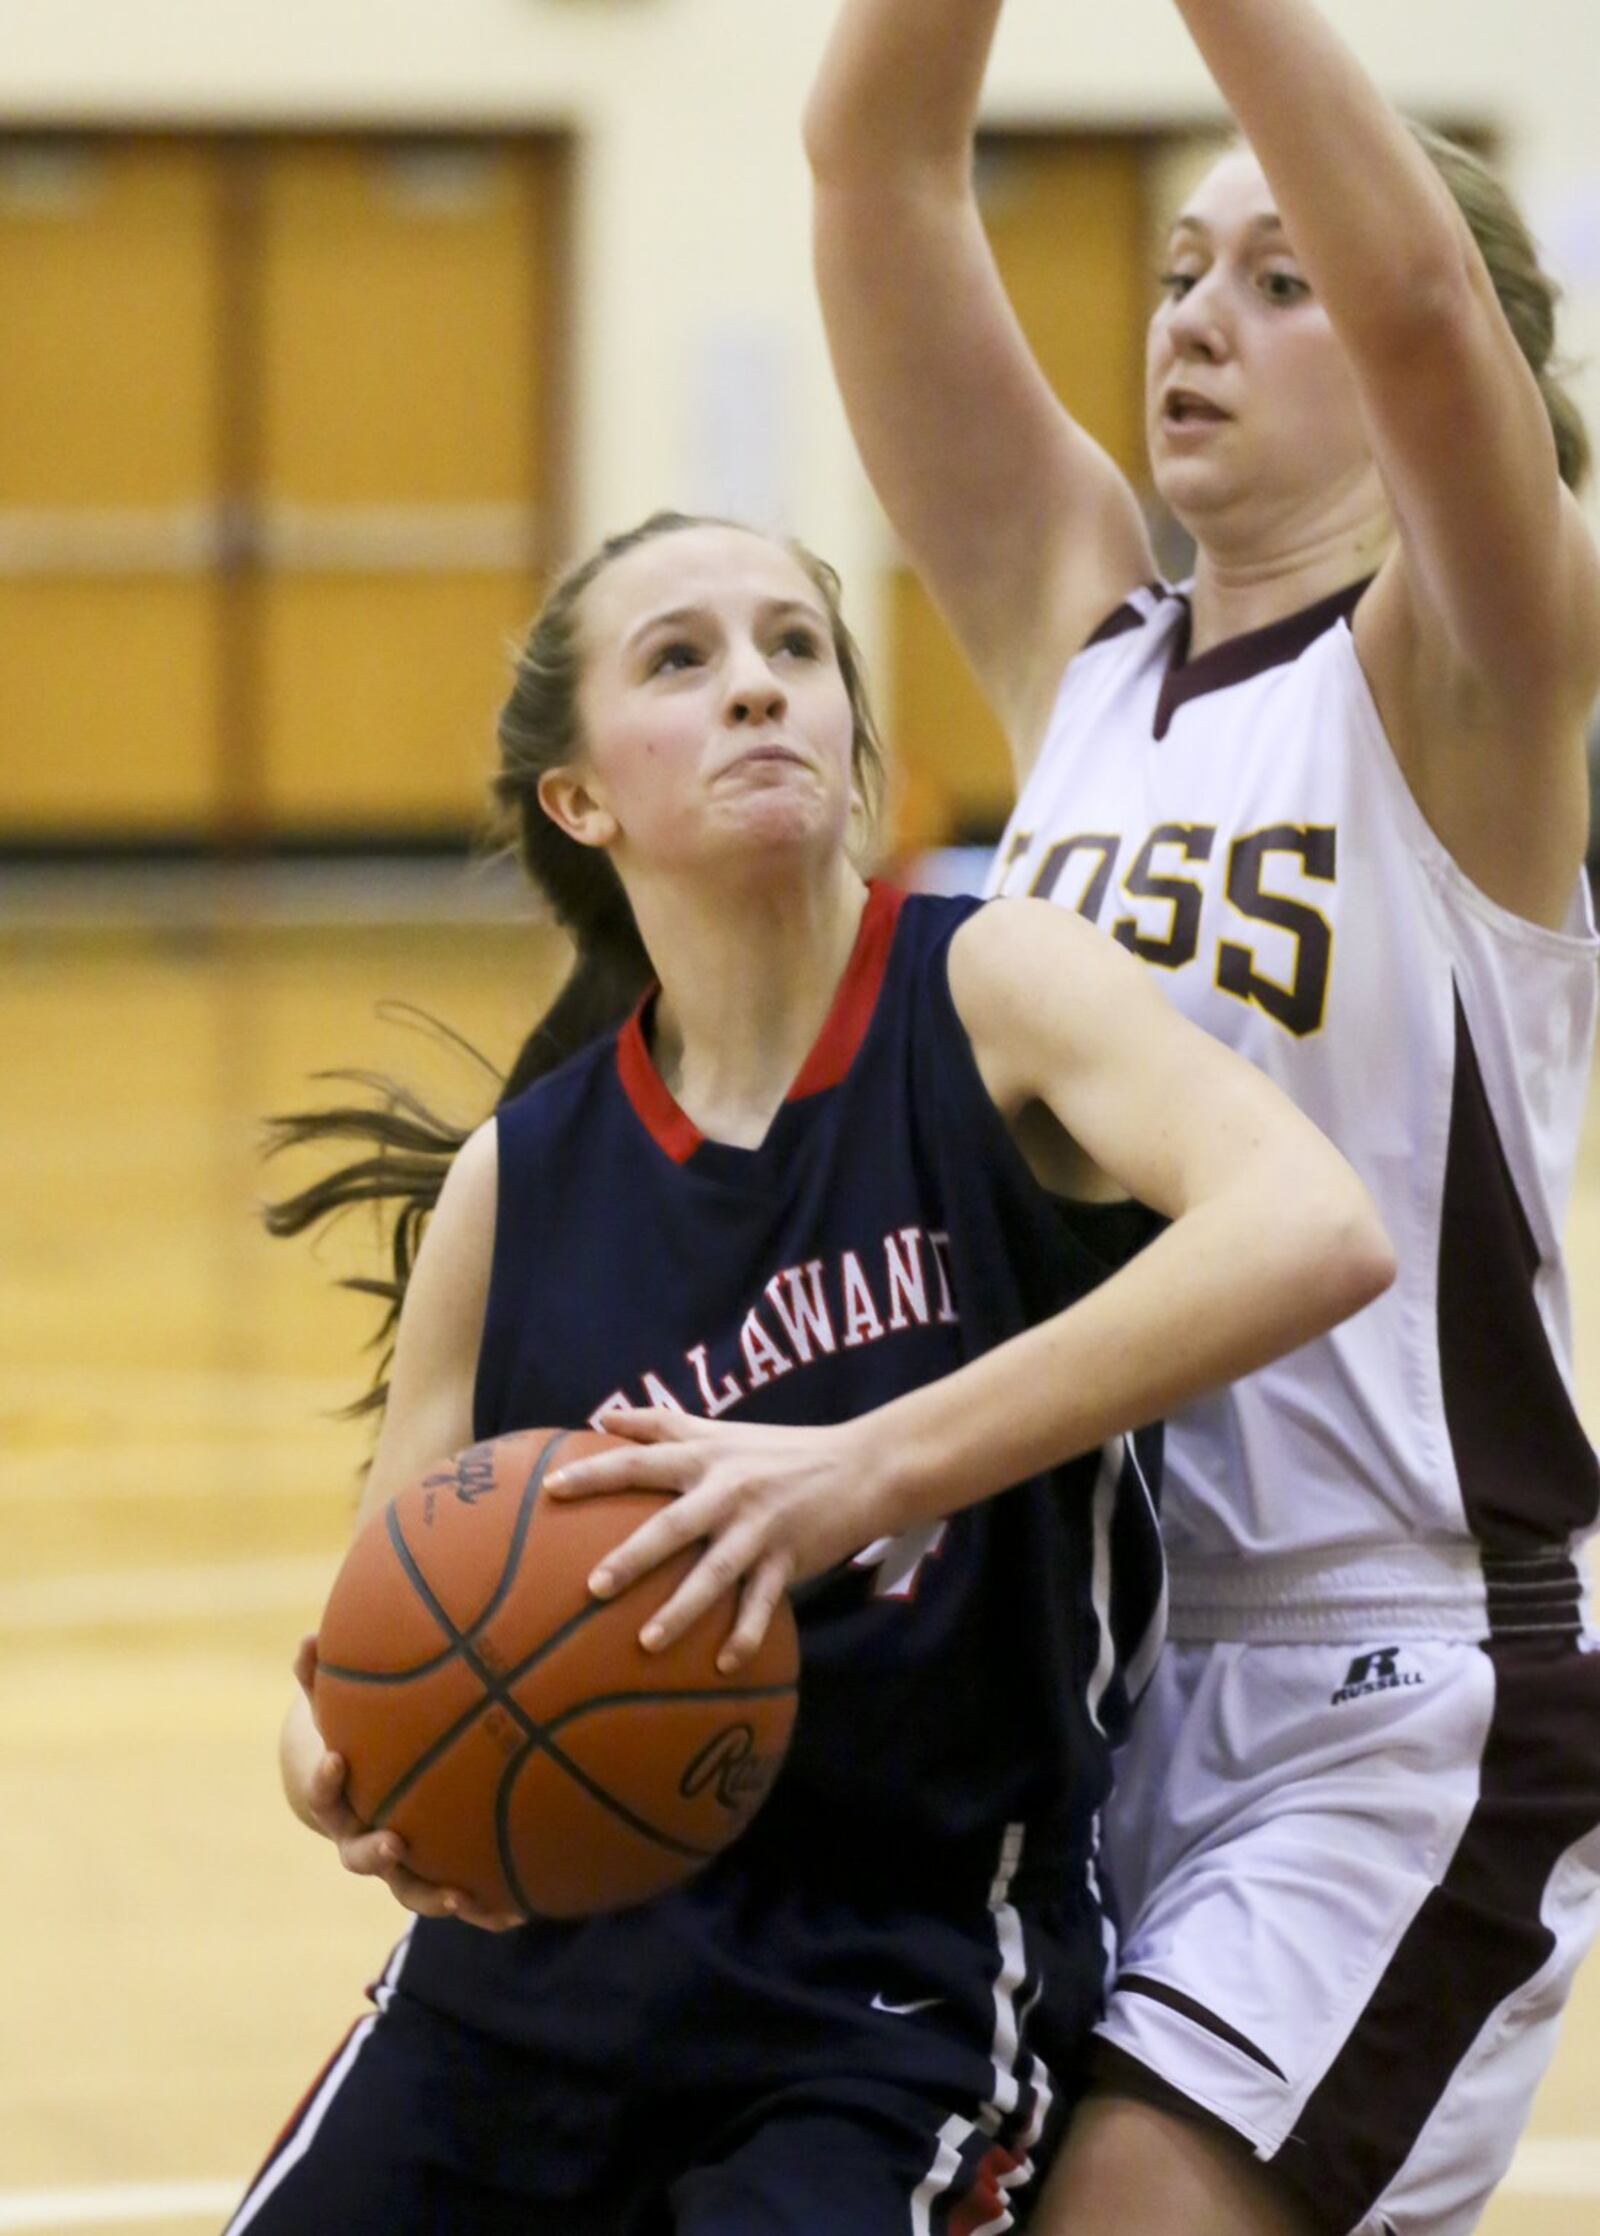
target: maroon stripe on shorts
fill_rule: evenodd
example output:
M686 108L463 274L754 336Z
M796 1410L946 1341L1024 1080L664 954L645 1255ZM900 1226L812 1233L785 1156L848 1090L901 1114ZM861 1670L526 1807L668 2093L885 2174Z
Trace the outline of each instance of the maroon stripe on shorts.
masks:
M1165 1983L1145 1976L1125 1973L1117 1977L1113 1988L1116 1994L1138 1994L1164 2005L1236 2049L1282 2081L1287 2079L1281 2068L1255 2044L1229 2023L1187 1994Z
M1455 1004L1456 1059L1442 1212L1437 1309L1444 1409L1469 1529L1489 1557L1535 1563L1562 1555L1573 1536L1591 1525L1600 1509L1600 1467L1554 1356L1533 1294L1540 1256L1502 1146L1458 992ZM1490 1583L1491 1632L1517 1628L1515 1589L1495 1591ZM1550 1608L1530 1603L1528 1628L1548 1627Z
M1563 1639L1519 1637L1488 1641L1482 1648L1494 1667L1496 1694L1481 1767L1479 1798L1443 1878L1426 1897L1365 2009L1271 2164L1292 2185L1319 2231L1342 2236L1367 2218L1399 2172L1492 2012L1537 1975L1556 1945L1540 1914L1546 1887L1563 1854L1600 1827L1600 1658Z
M1520 1560L1485 1554L1482 1562L1490 1636L1501 1637L1519 1633L1562 1632L1573 1639L1581 1633L1584 1611L1584 1585L1577 1563L1569 1554L1553 1553Z

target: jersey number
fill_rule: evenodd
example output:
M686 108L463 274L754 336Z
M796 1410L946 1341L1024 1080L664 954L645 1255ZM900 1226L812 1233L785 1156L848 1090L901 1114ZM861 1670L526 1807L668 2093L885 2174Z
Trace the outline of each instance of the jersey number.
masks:
M1336 832L1333 827L1278 824L1238 837L1229 847L1225 879L1226 898L1238 916L1288 936L1292 965L1283 979L1267 973L1257 948L1234 936L1218 939L1214 977L1219 991L1263 1011L1298 1038L1317 1032L1324 1024L1334 940L1329 920L1314 907L1271 888L1274 857L1289 857L1306 879L1331 884L1336 875ZM1210 863L1218 835L1214 826L1167 823L1154 828L1139 847L1119 886L1123 898L1163 906L1167 917L1119 915L1110 924L1111 936L1147 963L1174 971L1194 962L1199 952L1204 886L1186 867ZM1069 870L1076 860L1082 876L1075 908L1089 920L1099 922L1123 844L1117 833L1079 833L1050 845L1029 888L1032 896L1064 900Z

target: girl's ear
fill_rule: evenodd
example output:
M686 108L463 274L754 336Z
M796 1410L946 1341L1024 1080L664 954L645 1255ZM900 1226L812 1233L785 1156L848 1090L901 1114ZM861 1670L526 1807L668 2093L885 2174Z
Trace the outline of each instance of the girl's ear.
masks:
M872 805L860 780L852 772L850 806L846 838L846 847L851 859L858 867L871 863L877 850L878 837Z
M602 849L612 844L620 829L613 813L591 792L587 778L572 768L560 767L545 771L538 780L537 795L542 810L563 833L581 845Z

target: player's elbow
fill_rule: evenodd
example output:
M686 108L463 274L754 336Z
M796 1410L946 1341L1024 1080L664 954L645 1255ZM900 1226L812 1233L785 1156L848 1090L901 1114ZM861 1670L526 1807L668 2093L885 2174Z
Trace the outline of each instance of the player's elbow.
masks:
M1330 1327L1378 1299L1393 1283L1397 1270L1396 1252L1369 1193L1347 1167L1302 1198L1304 1266L1318 1306Z
M806 160L814 179L821 183L833 174L847 155L851 143L850 118L841 113L842 105L825 85L819 84L812 91L802 114L802 144Z
M1487 314L1493 314L1493 285L1480 285L1473 266L1470 240L1448 227L1430 241L1412 243L1406 256L1342 315L1342 328L1371 378L1413 379L1426 375L1449 381L1470 358Z
M911 187L921 194L931 190L953 202L962 202L970 192L971 134L967 119L929 114L913 109L900 112L880 100L865 104L818 82L802 114L802 145L816 190L834 195L842 205L850 195L884 196L899 187Z

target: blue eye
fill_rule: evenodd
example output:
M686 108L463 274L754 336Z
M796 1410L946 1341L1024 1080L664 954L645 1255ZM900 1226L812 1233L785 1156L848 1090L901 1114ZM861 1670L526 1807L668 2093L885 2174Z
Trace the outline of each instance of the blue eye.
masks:
M795 656L806 659L817 659L821 657L821 644L813 632L804 628L795 628L786 632L782 640L781 649Z
M651 657L648 668L650 675L668 671L676 671L698 664L700 656L696 648L685 640L674 640L659 648Z

